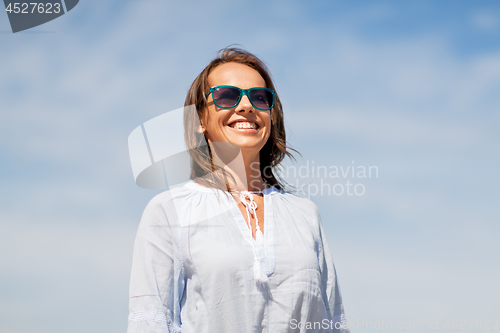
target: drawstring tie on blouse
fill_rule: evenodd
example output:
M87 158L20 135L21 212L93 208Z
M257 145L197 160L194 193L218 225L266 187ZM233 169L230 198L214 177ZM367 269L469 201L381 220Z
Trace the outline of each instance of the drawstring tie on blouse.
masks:
M253 198L252 194L250 194L254 192L244 191L240 191L240 201L242 202L246 209L248 219L250 234L251 238L253 238L251 221L250 215L253 215L255 219L256 231L255 240L262 246L264 242L264 238L258 222L258 218L256 213L257 205ZM253 268L254 278L256 281L258 287L262 289L267 289L268 285L268 278L263 269L261 264L258 260L256 255L254 242L252 240L252 247L254 254L254 264Z

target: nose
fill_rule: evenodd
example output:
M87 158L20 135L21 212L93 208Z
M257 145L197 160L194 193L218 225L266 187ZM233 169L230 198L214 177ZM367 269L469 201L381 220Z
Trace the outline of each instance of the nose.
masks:
M253 112L255 111L246 93L241 97L239 104L236 107L235 112L244 112L248 111L249 112Z

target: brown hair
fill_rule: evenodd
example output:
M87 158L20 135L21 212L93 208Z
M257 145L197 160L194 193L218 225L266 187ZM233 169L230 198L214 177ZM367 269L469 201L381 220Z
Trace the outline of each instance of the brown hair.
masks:
M226 189L226 183L221 176L225 174L221 168L214 172L210 148L204 134L199 133L196 128L199 123L199 119L204 119L206 108L205 94L210 88L208 81L209 75L214 68L225 63L234 62L246 65L254 69L261 75L269 89L276 90L266 65L254 55L242 49L236 48L224 48L218 52L217 57L211 61L193 82L188 92L185 102L185 106L195 105L196 113L184 112L185 139L187 147L197 147L189 150L191 157L191 177L204 186ZM274 107L271 111L271 132L268 140L260 152L260 168L262 179L266 184L274 186L280 190L284 190L284 182L279 176L276 169L286 156L295 159L290 151L298 152L286 145L286 138L282 106L278 94L276 94Z

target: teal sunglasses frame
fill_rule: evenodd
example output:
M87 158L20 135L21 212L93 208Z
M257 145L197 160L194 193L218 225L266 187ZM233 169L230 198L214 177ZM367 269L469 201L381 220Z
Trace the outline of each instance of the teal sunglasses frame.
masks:
M210 88L209 92L205 95L205 99L207 99L210 94L215 90L219 88L233 88L239 90L240 94L237 102L235 105L227 107L221 106L216 103L215 99L213 99L214 104L219 108L226 109L230 109L236 107L240 102L243 95L247 95L247 97L254 108L260 110L264 111L268 111L272 109L273 108L275 103L276 93L274 90L268 88L262 87L255 87L247 89L242 89L234 86L226 85L218 85L220 86L215 86ZM273 97L271 106L268 108L260 108L254 105L254 104L251 97L250 98L249 92L258 89L264 89L270 92L271 92Z

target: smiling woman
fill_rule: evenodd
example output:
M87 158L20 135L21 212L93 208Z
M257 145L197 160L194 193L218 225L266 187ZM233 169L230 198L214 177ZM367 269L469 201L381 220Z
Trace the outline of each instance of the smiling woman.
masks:
M275 170L285 156L292 156L286 144L282 107L265 65L256 56L239 49L223 49L193 82L186 99L186 106L195 105L196 113L185 112L185 138L188 146L197 148L191 150L191 183L162 193L151 200L144 212L136 239L130 289L129 333L150 332L346 332L344 313L335 270L317 207L309 200L286 192Z
M257 71L246 65L233 62L218 65L209 75L208 82L214 88L210 89L212 97L208 102L212 101L207 108L203 119L201 119L202 128L209 143L214 142L230 142L240 147L244 161L259 162L259 153L269 138L271 130L270 106L267 110L258 110L253 103L270 104L262 102L264 93L258 94L265 89L256 87L263 87L267 84ZM254 94L248 93L241 97L241 88L246 89L251 88ZM223 85L236 86L240 88L229 88ZM220 104L231 106L222 108ZM269 95L274 98L273 94Z

